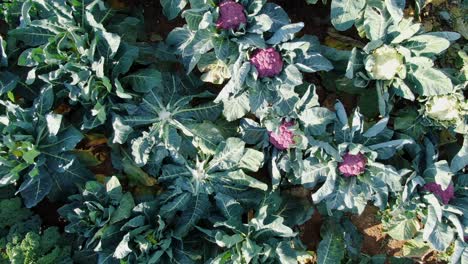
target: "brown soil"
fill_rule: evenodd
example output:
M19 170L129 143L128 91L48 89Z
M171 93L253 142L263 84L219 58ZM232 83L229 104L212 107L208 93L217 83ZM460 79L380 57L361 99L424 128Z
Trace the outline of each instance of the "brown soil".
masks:
M391 256L402 256L402 247L405 241L400 241L394 240L389 237L382 232L382 225L377 216L379 209L373 206L368 206L361 215L355 215L351 216L351 221L363 235L363 241L362 252L371 256L381 254L385 254Z
M318 212L319 211L315 211L311 219L308 221L303 225L299 227L300 231L301 237L302 242L306 245L307 249L312 251L316 251L317 247L320 242L321 239L320 234L320 229L323 222L323 218L322 217Z

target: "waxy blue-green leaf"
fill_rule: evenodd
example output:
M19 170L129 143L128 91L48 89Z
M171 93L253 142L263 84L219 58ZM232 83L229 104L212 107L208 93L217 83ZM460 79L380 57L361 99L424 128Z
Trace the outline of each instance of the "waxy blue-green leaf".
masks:
M317 250L317 263L321 264L336 263L340 263L344 257L345 253L345 247L343 233L337 225L329 224L322 227L321 232L322 239L319 244Z
M320 135L325 132L327 125L331 123L335 120L335 114L329 110L325 108L319 107L314 107L304 111L300 114L299 118L304 124L306 128L308 133L312 135Z
M235 138L229 138L224 142L220 144L216 150L216 153L213 158L208 164L208 171L214 172L220 170L228 170L238 165L242 158L244 151L245 143L241 139Z
M285 10L276 4L272 3L266 3L263 7L260 13L260 14L264 14L268 16L273 22L273 23L270 29L270 32L275 32L280 28L290 23L290 20L288 14L284 11Z
M243 117L250 109L249 102L249 98L247 94L243 93L241 95L230 98L227 100L223 101L223 107L224 105L223 114L228 121L233 121Z
M450 164L450 170L454 173L458 172L459 171L468 165L468 136L465 135L463 144L458 152L452 160Z
M134 91L144 93L148 92L154 88L160 86L162 81L162 77L161 72L155 69L150 68L146 68L133 73L127 75L121 79L122 82L130 85Z
M25 28L19 28L9 31L9 36L14 37L19 40L24 42L27 45L32 47L41 45L46 43L49 42L49 39L56 37L56 34L44 28L38 27L27 27Z
M331 167L329 163L328 166L330 167L328 175L326 175L326 179L324 183L317 191L312 194L312 198L313 202L317 204L318 203L320 202L333 192L335 188L335 184L337 180L338 176L338 175L335 169Z
M412 72L408 73L408 77L410 81L414 84L413 88L418 95L427 96L431 96L448 94L453 92L453 86L451 80L444 73L437 69L433 68L419 68Z
M170 20L171 20L177 17L187 4L187 0L160 0L160 2L163 8L163 12L166 17Z
M175 235L181 237L186 235L200 219L205 218L210 208L209 206L210 204L207 194L199 193L199 194L191 197L192 201L189 206L189 207L184 210L181 215L176 222L176 226L174 231Z
M250 46L263 49L266 48L265 40L260 36L262 35L249 33L236 39L233 39L233 41L238 43L239 44L247 46Z
M301 30L304 26L304 23L301 22L293 24L290 24L283 26L276 31L275 32L271 38L266 41L267 44L274 45L293 39L295 34Z
M224 217L229 220L238 218L244 211L244 210L238 201L231 197L222 193L217 193L215 197L217 206L220 210Z
M337 30L342 31L349 29L353 25L355 21L358 17L359 12L365 7L366 1L364 0L333 0L331 6L331 21L334 26Z
M6 94L7 93L13 90L16 86L19 80L19 77L7 71L4 71L0 72L0 95Z
M385 0L385 4L387 9L394 21L394 23L399 23L403 17L403 12L405 8L406 2L406 0Z
M408 219L406 218L401 220L395 225L385 231L393 238L399 240L408 240L412 239L419 229L419 222L415 219Z
M18 193L20 193L24 201L26 208L31 208L35 206L49 193L52 188L52 179L49 173L44 169L40 169L39 174L34 177L29 177L19 186Z
M6 52L6 43L0 35L0 67L7 67L8 65L8 58Z

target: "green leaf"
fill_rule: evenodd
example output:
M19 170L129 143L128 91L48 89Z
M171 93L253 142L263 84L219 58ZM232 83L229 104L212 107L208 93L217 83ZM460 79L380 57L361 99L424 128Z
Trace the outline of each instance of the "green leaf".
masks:
M163 14L170 20L171 20L177 17L179 13L183 10L187 3L187 0L160 0L160 2L163 8Z
M248 170L254 172L258 171L259 169L263 164L264 159L264 155L262 152L252 149L247 149L247 150L244 155L240 161L239 166L240 168Z
M452 174L447 161L443 160L440 161L436 162L431 167L427 168L424 172L424 177L430 178L430 179L434 178L436 183L440 185L444 191L448 187L452 180Z
M6 94L7 93L13 90L16 86L19 80L19 77L7 71L1 71L0 74L0 95Z
M160 209L160 213L163 217L167 217L171 215L173 215L178 211L186 210L185 209L192 199L192 195L190 193L184 192L182 193L177 195L170 201L164 204Z
M358 71L360 69L363 67L362 58L359 58L363 56L361 56L357 48L355 47L354 47L351 52L347 65L345 76L349 79L352 79Z
M129 246L128 244L130 240L130 233L127 233L120 242L115 250L113 254L114 257L118 259L122 259L132 252L132 250Z
M88 181L94 178L94 175L79 162L76 157L70 154L62 154L56 158L47 160L47 167L51 174L50 176L52 180L52 188L49 194L49 198L52 200L59 200L68 195L70 195L78 191L78 186L82 186Z
M286 25L277 30L270 39L269 38L266 42L271 45L274 45L293 39L295 34L301 30L304 26L304 23L300 22L299 23L291 24Z
M208 164L208 168L207 171L210 172L225 170L229 170L238 165L243 156L245 144L241 139L237 138L228 138L225 142L221 143L216 150L216 153Z
M335 119L335 114L329 110L325 108L321 107L314 107L304 111L300 113L299 118L304 124L306 128L308 133L312 135L320 135L324 133L328 124L332 123Z
M405 9L406 1L407 0L385 0L385 4L387 9L394 21L394 23L399 23L403 17L403 10Z
M261 14L266 14L273 22L273 23L270 29L270 32L275 32L285 25L289 24L290 20L287 13L279 5L272 3L266 3L263 7L261 11Z
M316 191L312 194L312 199L315 204L319 203L321 201L327 197L331 194L332 194L335 189L335 184L338 177L336 170L334 167L329 165L329 173L330 174L326 175L326 180L322 186Z
M223 114L225 117L227 121L233 121L242 117L250 110L249 99L249 98L246 93L241 94L241 95L224 100L223 101Z
M350 28L358 17L359 12L365 7L366 1L364 0L333 0L331 4L331 21L335 28L340 31L344 31Z
M178 219L176 223L174 232L177 236L181 237L186 235L200 219L207 217L207 214L210 208L210 203L207 195L202 193L191 197L191 203L188 208L183 211L181 216Z
M434 68L419 68L413 72L409 72L408 75L409 80L414 84L414 89L419 95L426 96L431 96L448 94L453 92L453 86L450 78L440 71Z
M234 171L226 171L211 173L210 176L213 180L217 181L222 184L223 188L232 188L234 185L233 191L239 191L237 192L246 191L250 188L259 189L265 192L268 188L268 185L246 174L241 170L236 170Z
M63 116L63 115L56 114L52 113L50 113L46 115L47 127L48 127L49 135L54 136L56 136L58 133L61 127Z
M243 212L244 211L242 207L239 202L238 202L233 198L229 196L222 193L217 193L215 196L216 204L219 209L224 216L227 220L231 220L239 219Z
M262 36L258 34L249 33L242 36L237 39L235 39L235 42L240 43L237 45L253 46L251 47L262 48L266 48L266 45L264 40Z
M9 34L10 37L13 37L20 41L23 41L26 45L34 47L48 43L50 38L52 38L56 37L56 34L44 28L40 27L27 27L25 28L18 28L10 31Z
M206 120L205 122L198 124L189 125L188 128L192 132L193 136L193 140L192 142L194 146L200 148L201 151L206 154L211 155L215 154L217 146L221 143L224 139L218 127L214 124Z
M439 54L445 50L450 46L450 41L444 37L433 35L429 33L425 34L414 36L403 43L403 46L409 49L418 56L422 56L426 55L430 56Z
M394 80L393 85L394 90L397 95L411 101L413 101L415 100L415 96L408 85L402 80L398 78Z
M134 91L144 93L148 92L156 87L160 86L162 83L162 77L161 72L155 69L150 68L146 68L130 74L126 76L122 79L122 82L126 83L132 86Z
M239 234L235 234L231 236L224 234L223 233L218 231L216 234L215 238L216 240L216 244L221 247L225 247L230 248L243 241L245 239Z
M300 71L311 73L319 71L329 71L333 69L333 65L332 64L329 60L319 53L317 52L309 52L304 56L300 56L297 61L295 65Z
M344 257L345 249L343 233L338 230L330 224L325 227L329 228L322 227L321 233L322 235L322 239L318 246L317 251L317 263L320 264L341 263Z
M404 18L398 25L396 29L395 29L398 35L390 42L393 44L398 44L410 38L415 35L415 34L421 30L422 26L420 23L414 23L413 24L412 19L408 19Z
M132 131L133 133L133 129L132 127L125 124L123 122L122 118L118 116L117 116L113 118L112 125L114 132L112 143L116 143L123 144L127 141L128 136Z
M296 252L292 247L291 249L291 244L288 242L284 241L279 243L275 250L277 255L280 262L281 263L297 264L297 256Z
M97 42L97 50L100 54L100 55L106 59L109 59L114 57L118 50L121 42L121 39L119 35L112 33L102 31L98 31L96 32Z
M151 151L156 144L156 138L150 134L144 131L141 137L137 138L131 142L131 148L135 163L139 166L143 166L143 165L147 164L150 154Z
M428 238L428 242L432 245L433 248L439 251L445 252L452 242L454 238L454 232L452 228L448 225L440 223L438 223L431 234L430 234Z
M127 73L134 62L138 57L139 55L139 50L137 47L129 45L125 43L121 46L121 47L116 56L118 59L112 70L112 74L113 78L117 78L120 76L119 75Z
M109 197L113 202L117 202L121 200L122 198L123 193L122 192L122 187L117 177L116 176L112 176L112 177L108 179L105 185L106 190L107 194Z
M387 231L387 233L393 238L399 240L409 240L413 238L418 230L419 230L419 222L415 219L400 219L392 226Z
M459 171L468 165L468 136L466 135L465 134L464 141L464 142L462 146L458 152L452 160L450 166L450 170L454 173L458 172Z
M250 27L249 30L250 32L258 34L262 34L264 32L268 31L272 27L273 23L272 19L267 15L265 14L261 14L254 17L254 21Z
M382 1L378 1L373 3L373 5L367 5L365 9L364 18L364 29L368 38L372 41L377 41L375 40L383 39L387 34L387 28L392 22L388 15L385 11Z
M327 176L329 172L329 166L325 163L321 163L313 164L310 159L306 159L301 163L300 164L300 170L296 170L295 172L297 177L301 178L300 179L300 184L308 184L308 186L312 185L313 186L323 177Z
M7 67L8 65L8 58L6 52L6 43L0 35L0 67Z
M182 17L184 18L189 29L194 31L198 29L203 19L204 12L208 12L208 6L206 6L201 9L196 8L198 9L193 8L185 11L182 13Z
M131 193L126 193L121 197L123 198L119 201L119 205L117 209L112 214L110 219L110 223L113 224L118 222L129 218L131 214L132 209L136 206Z
M387 126L389 118L387 117L385 118L383 118L380 120L370 128L363 134L363 136L369 138L374 137L381 133Z
M267 133L266 129L256 122L250 119L246 118L240 120L240 126L242 138L247 144L255 145L262 141L265 137Z
M22 197L26 208L31 208L37 205L50 191L52 187L52 181L50 176L48 172L40 167L39 174L34 177L28 177L21 185L18 190Z
M40 151L42 152L46 152L49 154L56 155L56 154L68 151L73 150L78 143L84 138L80 131L72 126L68 126L60 131L57 135L57 137L50 137L46 140L44 145L39 145Z
M261 253L262 248L253 241L248 238L247 237L243 243L242 242L241 250L243 259L248 263L250 263L251 259L252 259L257 256Z

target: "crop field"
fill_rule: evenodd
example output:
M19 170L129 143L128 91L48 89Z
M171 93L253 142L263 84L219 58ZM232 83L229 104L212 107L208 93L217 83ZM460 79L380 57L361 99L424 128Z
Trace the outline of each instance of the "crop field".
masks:
M0 0L0 264L173 264L391 264L434 263L468 264L468 0Z

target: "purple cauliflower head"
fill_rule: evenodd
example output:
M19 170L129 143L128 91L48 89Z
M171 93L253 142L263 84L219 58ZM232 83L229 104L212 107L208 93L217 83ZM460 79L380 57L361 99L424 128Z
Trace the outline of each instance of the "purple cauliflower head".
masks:
M277 149L282 150L288 149L293 144L295 144L294 139L294 134L289 128L295 124L292 122L282 122L282 123L279 128L279 133L278 133L271 131L268 132L269 136L269 139L270 143L274 145Z
M442 186L434 182L431 183L429 183L425 184L423 189L430 192L434 194L442 200L443 204L448 204L453 197L454 199L454 187L451 183L447 188L448 189L442 190Z
M342 157L343 161L343 162L339 164L338 169L343 175L343 176L348 177L357 176L361 174L365 171L365 169L367 162L367 158L361 153L359 153L355 155L347 153Z
M232 0L225 0L220 3L219 8L219 17L217 21L216 26L221 29L229 30L230 29L234 29L232 30L238 29L241 24L247 24L247 19L245 14L243 5Z
M271 47L266 49L258 49L253 52L250 62L254 65L258 72L260 78L267 77L272 77L278 75L282 71L283 65L281 54L273 48Z

